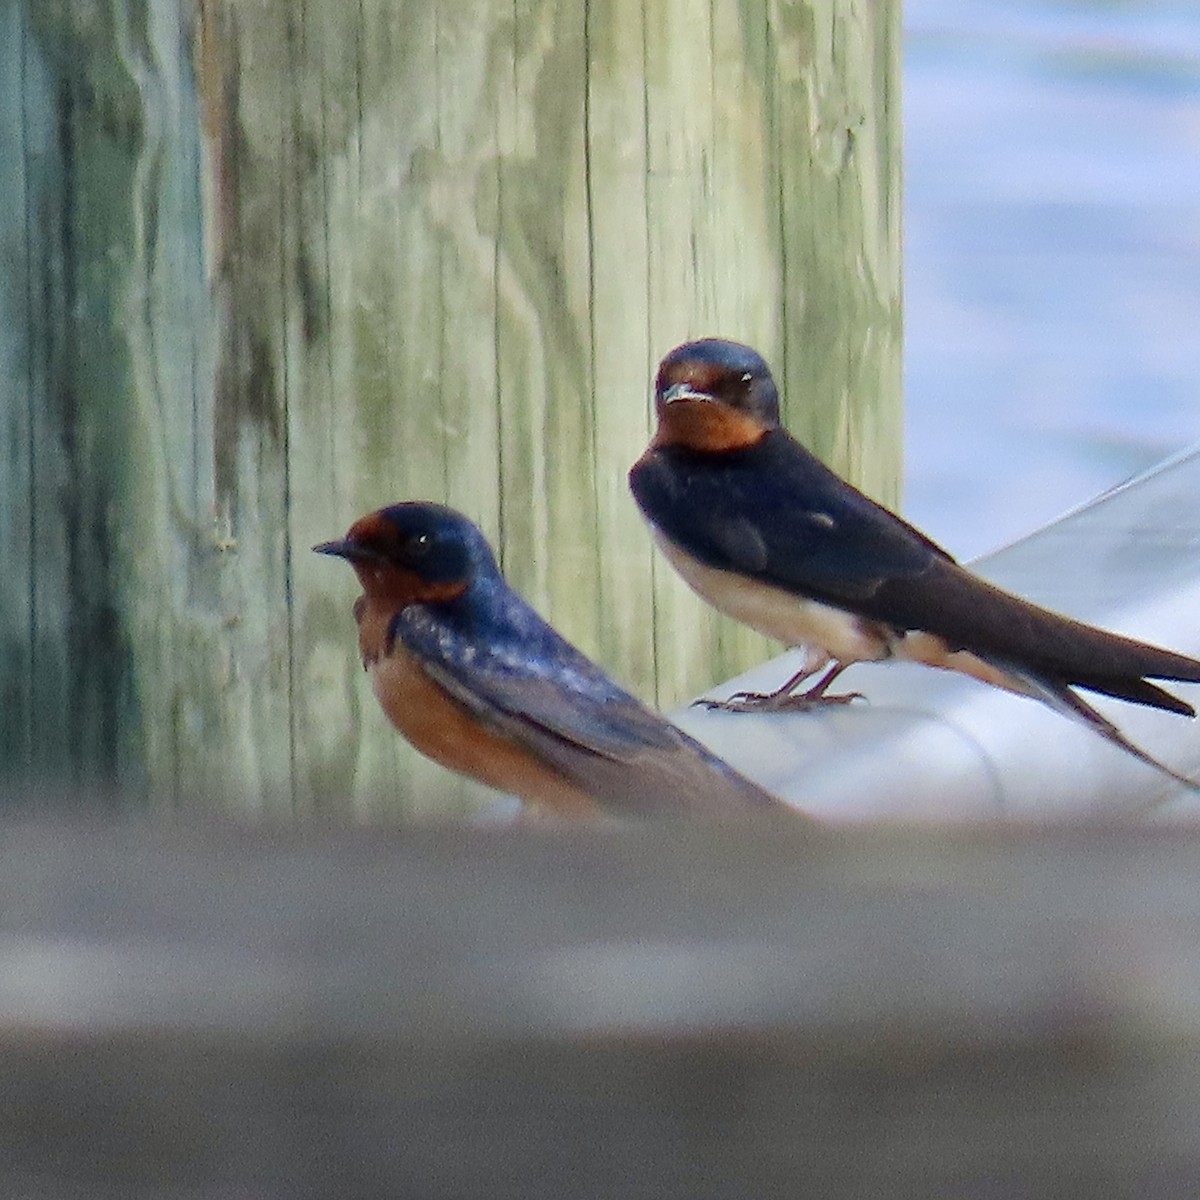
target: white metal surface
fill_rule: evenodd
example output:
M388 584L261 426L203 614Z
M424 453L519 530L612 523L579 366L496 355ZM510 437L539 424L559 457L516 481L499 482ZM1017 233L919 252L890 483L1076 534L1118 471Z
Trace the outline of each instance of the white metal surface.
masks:
M836 688L864 693L866 701L810 713L752 715L684 709L671 717L733 765L806 811L831 820L894 819L983 820L996 818L1039 819L1089 814L1200 814L1200 797L1044 705L950 673L903 663L857 664L838 679ZM980 575L1038 604L1109 629L1200 658L1200 446L1196 446L1012 545L970 564ZM1134 742L1176 770L1200 780L1200 721L1083 693ZM793 652L744 674L711 694L775 689L800 663ZM1169 683L1167 689L1200 708L1200 685Z

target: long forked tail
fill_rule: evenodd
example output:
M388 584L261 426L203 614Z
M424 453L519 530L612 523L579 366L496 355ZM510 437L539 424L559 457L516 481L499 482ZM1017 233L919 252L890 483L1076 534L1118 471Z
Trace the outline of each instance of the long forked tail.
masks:
M1128 740L1114 724L1081 698L1068 685L1052 683L1022 671L1006 668L1029 689L1029 693L1060 713L1083 724L1140 761L1150 766L1191 790L1200 792L1200 781L1194 780L1177 772ZM1193 710L1182 701L1175 701L1174 706L1160 703L1155 706L1190 715ZM1176 699L1143 681L1139 681L1150 692L1158 693L1172 700ZM1127 693L1120 693L1123 698L1150 703L1143 695L1135 695Z
M897 594L894 586L888 598L902 602L910 618L936 591L936 636L951 649L964 649L1040 693L1065 684L1187 716L1195 716L1192 706L1150 680L1200 683L1200 659L1087 624L1024 600L954 565L943 565L917 588ZM1047 703L1084 719L1075 706L1078 697L1043 696Z
M1189 717L1197 715L1193 706L1143 678L1113 678L1091 677L1084 679L1074 677L1069 681L1073 685L1121 699L1150 706Z

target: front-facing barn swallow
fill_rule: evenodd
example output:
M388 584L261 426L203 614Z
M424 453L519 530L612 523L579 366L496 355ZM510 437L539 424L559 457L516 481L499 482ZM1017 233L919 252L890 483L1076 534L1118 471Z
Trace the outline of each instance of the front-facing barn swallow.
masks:
M742 694L720 706L737 710L800 708L850 699L825 692L835 676L851 663L896 658L952 669L1042 701L1091 727L1123 749L1188 786L1198 787L1126 740L1114 725L1073 691L1079 688L1193 717L1193 707L1148 681L1152 678L1200 683L1200 661L1092 627L1035 606L970 574L934 542L834 474L780 426L778 393L765 360L747 345L709 338L680 346L663 359L656 378L657 429L648 450L629 472L632 492L664 553L690 587L712 605L773 639L808 650L804 668L770 695ZM802 693L797 688L824 666L827 672Z
M786 808L781 803L625 691L539 617L505 582L482 532L462 514L437 504L412 502L387 507L356 520L344 538L314 546L315 551L347 559L364 589L354 606L361 656L378 700L389 720L421 753L452 770L561 813L580 814L601 810L625 814L680 813L715 814Z

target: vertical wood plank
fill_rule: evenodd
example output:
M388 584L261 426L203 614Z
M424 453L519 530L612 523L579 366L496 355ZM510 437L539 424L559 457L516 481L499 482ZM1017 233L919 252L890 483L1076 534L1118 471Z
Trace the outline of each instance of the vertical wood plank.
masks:
M0 433L5 470L0 519L0 661L0 706L6 717L0 721L0 778L19 781L34 769L33 700L35 681L35 600L32 551L33 547L34 426L40 392L29 341L23 338L35 300L36 281L30 243L35 219L32 202L36 187L32 174L47 137L44 123L36 123L30 109L45 101L44 83L39 76L24 11L11 4L0 11L0 160L8 166L0 175L0 213L11 214L0 227L0 260L6 264L7 287L0 291Z
M833 5L803 0L772 0L766 78L773 83L777 136L774 156L780 187L783 278L781 305L785 334L778 370L789 426L808 446L884 503L896 505L900 493L896 454L901 444L900 402L901 304L900 292L899 6L862 0Z
M228 749L230 766L220 789L251 814L290 813L293 800L291 703L294 647L291 627L289 415L300 346L305 338L304 265L296 251L298 186L307 166L307 141L296 138L304 94L312 79L303 60L304 5L274 15L260 5L224 5L205 1L197 10L195 53L209 184L208 259L216 342L210 402L198 416L212 424L199 430L212 444L211 537L201 569L214 587L211 602L218 625L220 704L216 740ZM256 94L245 85L256 77L272 82L271 96Z
M642 0L613 0L607 5L589 5L586 35L588 67L585 121L587 164L586 199L590 227L587 251L597 524L598 600L597 654L630 686L647 699L655 695L656 661L654 637L654 556L626 484L626 472L645 448L650 428L647 376L653 352L650 345L648 195L645 62L647 50Z
M23 725L28 771L50 790L84 783L135 786L143 779L144 757L128 630L122 619L121 590L127 564L120 520L131 496L133 465L126 451L133 432L133 414L124 402L129 390L129 363L116 315L123 299L132 239L126 197L143 132L134 85L119 60L117 23L102 13L78 12L62 4L10 10L18 68L21 169L14 174L25 203L4 215L5 236L18 236L22 269L6 279L6 304L20 303L21 318L12 326L19 371L4 381L3 406L9 414L25 407L24 448L12 481L18 488L12 513L23 532L16 570L23 576L27 616L27 709L5 713L16 729ZM83 32L98 48L96 60L74 53Z

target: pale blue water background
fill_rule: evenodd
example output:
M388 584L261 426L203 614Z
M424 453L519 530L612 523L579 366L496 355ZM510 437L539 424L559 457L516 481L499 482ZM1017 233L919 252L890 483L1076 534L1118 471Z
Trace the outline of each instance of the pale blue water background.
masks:
M1200 0L1051 2L1031 0L906 0L904 103L906 170L906 515L953 553L968 558L1008 542L1200 438Z

